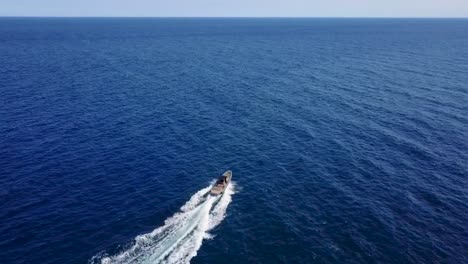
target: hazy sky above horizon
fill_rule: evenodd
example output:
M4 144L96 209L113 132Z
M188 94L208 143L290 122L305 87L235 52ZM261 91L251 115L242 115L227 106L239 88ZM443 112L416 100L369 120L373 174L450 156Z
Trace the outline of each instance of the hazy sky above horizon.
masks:
M176 16L189 17L193 16L210 17L233 17L321 17L468 17L468 0L330 0L326 1L312 0L192 0L88 0L12 0L0 0L0 16L137 16Z

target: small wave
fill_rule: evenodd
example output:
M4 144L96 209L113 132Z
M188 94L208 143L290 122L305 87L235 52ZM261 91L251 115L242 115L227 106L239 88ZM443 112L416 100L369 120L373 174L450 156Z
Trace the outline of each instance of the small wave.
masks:
M166 219L163 226L157 228L150 233L140 235L136 237L133 245L128 249L113 256L106 256L100 255L94 256L89 263L114 264L134 264L138 263L151 264L155 263L174 264L189 263L191 259L197 255L197 252L201 246L204 239L213 238L208 232L215 227L220 224L225 217L227 208L232 199L234 192L234 183L231 183L227 188L224 194L221 198L213 197L209 196L205 199L205 195L211 188L211 186L202 189L193 195L180 209L181 211Z

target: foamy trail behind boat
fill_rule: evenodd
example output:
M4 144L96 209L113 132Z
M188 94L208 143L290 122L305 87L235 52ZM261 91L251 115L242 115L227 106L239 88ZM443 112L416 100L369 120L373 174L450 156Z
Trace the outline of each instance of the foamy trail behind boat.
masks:
M205 196L212 186L207 187L195 193L185 205L181 207L181 211L169 218L165 220L164 225L149 233L137 236L133 245L128 249L114 256L96 256L90 261L93 263L112 264L161 263L169 264L178 263L188 263L196 255L198 250L202 246L203 239L210 238L208 231L217 226L224 219L227 207L231 201L234 193L234 184L231 183L221 198L209 195Z

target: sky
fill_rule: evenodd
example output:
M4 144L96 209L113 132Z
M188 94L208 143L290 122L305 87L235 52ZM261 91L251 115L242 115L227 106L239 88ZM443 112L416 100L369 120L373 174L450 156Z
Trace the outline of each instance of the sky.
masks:
M468 18L468 0L320 0L204 0L75 0L0 0L0 16L96 16L100 17L107 16L144 17L463 17Z

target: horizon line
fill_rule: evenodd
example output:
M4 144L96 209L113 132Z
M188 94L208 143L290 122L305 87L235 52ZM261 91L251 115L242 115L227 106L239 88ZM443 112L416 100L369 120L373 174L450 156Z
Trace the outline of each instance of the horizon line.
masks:
M0 18L203 18L224 18L228 19L251 18L267 19L269 18L286 19L290 18L307 19L468 19L468 17L441 17L407 16L44 16L40 15L38 16L22 15L18 16L0 15Z

